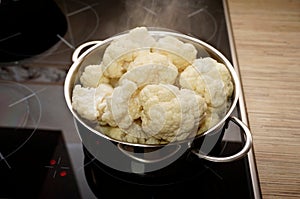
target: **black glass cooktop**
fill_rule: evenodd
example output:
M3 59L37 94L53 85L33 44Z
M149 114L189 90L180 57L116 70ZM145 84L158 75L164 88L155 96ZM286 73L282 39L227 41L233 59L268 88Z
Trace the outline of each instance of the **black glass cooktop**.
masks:
M88 182L89 194L99 198L171 198L190 198L199 196L199 198L254 198L253 194L253 190L249 176L249 166L246 158L230 163L213 163L201 160L190 154L185 159L180 162L176 162L166 168L169 173L168 175L148 176L143 176L143 174L134 174L130 173L122 174L100 163L83 147L84 154L84 171L87 182ZM37 129L32 135L33 129L0 128L0 198L86 198L84 193L80 193L79 186L81 186L81 181L76 180L75 172L83 165L72 165L67 147L61 131ZM219 156L231 154L240 149L242 143L237 142L223 141L220 150L217 152ZM26 139L28 140L20 150L16 148Z
M0 22L1 26L0 37L0 62L12 62L17 61L37 55L47 50L54 45L60 40L59 37L63 37L67 30L67 23L66 18L55 2L51 0L21 0L17 1L3 0L0 5Z
M73 170L65 144L61 131L45 130L24 129L12 128L0 128L0 198L80 198Z
M81 143L70 113L67 109L62 94L62 88L58 84L63 82L66 72L72 63L71 58L72 53L77 46L85 42L93 40L101 40L137 26L157 27L171 29L200 39L210 44L221 52L233 63L234 57L231 53L230 37L226 17L226 1L218 0L167 0L163 1L155 0L54 0L62 12L67 23L67 29L66 33L61 32L53 33L56 43L45 52L38 55L30 55L31 59L19 60L24 57L21 53L15 62L0 63L0 79L19 83L1 82L1 89L0 136L0 198L118 198L250 198L260 198L259 182L257 176L255 166L255 160L248 157L229 163L214 163L199 159L192 154L184 154L185 157L161 170L159 175L154 176L141 173L121 173L97 161ZM225 135L223 141L212 151L213 155L220 156L231 154L239 150L244 143L240 135L240 129L230 125L227 131L234 137L229 139ZM246 109L238 104L232 115L239 118ZM31 89L26 89L22 86L24 81L30 82L35 80L35 84L30 85ZM2 42L17 38L16 37L0 37L0 47ZM55 86L46 84L42 81L59 83ZM47 35L39 36L40 42L47 39ZM98 143L97 136L91 135L92 139ZM21 28L15 36L21 38ZM15 98L9 99L8 93L12 93ZM2 1L7 5L14 1Z

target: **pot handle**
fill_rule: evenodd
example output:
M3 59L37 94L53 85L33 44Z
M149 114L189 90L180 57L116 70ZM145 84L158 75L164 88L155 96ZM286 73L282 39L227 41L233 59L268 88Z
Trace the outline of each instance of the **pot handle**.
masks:
M146 159L135 156L133 152L129 152L123 148L123 144L119 143L117 145L118 149L122 152L127 156L137 161L144 163L156 163L164 160L167 159L172 156L176 154L181 148L181 146L180 145L176 145L177 147L173 150L175 151L173 151L167 155L160 158L152 159ZM149 153L155 153L153 152L146 152Z
M98 44L102 42L103 41L91 41L89 42L83 43L83 44L76 48L72 55L72 61L74 62L78 60L79 58L79 54L81 53L82 49L83 49L89 46Z
M226 157L216 157L210 156L200 153L194 149L192 150L191 151L200 158L214 162L229 162L237 160L243 157L247 154L250 149L252 145L252 136L250 131L248 128L242 121L235 117L229 117L229 120L233 122L241 128L242 128L246 139L244 147L237 153L233 155Z

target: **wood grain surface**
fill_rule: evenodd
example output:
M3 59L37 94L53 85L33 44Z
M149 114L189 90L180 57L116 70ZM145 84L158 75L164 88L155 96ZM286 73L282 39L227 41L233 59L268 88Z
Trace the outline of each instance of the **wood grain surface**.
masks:
M263 198L300 198L300 0L228 0L229 10L232 26L244 92L250 128L252 132L254 141L254 148L261 186Z

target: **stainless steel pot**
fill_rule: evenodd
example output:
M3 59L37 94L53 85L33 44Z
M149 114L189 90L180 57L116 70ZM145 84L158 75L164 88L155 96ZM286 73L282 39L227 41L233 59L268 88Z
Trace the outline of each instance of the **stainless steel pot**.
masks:
M240 82L236 73L233 67L226 57L216 49L210 45L200 40L180 33L163 30L149 30L149 33L155 38L159 38L167 36L172 36L184 42L193 44L198 51L198 56L204 57L209 56L224 64L230 73L232 78L234 89L231 103L224 117L216 124L202 134L198 135L192 139L188 139L180 141L173 142L166 144L157 144L153 145L147 144L141 144L126 142L114 139L98 131L85 122L73 109L71 103L73 87L78 79L78 75L82 72L85 66L92 64L99 64L106 48L112 41L125 36L127 32L111 37L103 41L93 41L85 43L78 47L74 52L72 57L73 63L69 70L65 80L64 91L65 99L68 107L72 113L75 119L75 123L81 127L78 130L80 134L84 145L90 145L91 140L86 139L89 133L99 136L99 138L104 139L113 143L121 153L133 160L145 164L153 164L168 160L183 154L187 149L200 158L215 162L229 162L244 157L252 146L252 137L250 131L244 123L237 118L231 116L236 106L240 93ZM229 120L233 122L241 128L245 139L244 147L237 153L227 157L217 157L209 156L208 153L198 152L207 137L214 137L214 135L219 135L213 140L218 140L225 125ZM140 157L139 153L145 153L146 150L151 158ZM92 146L93 150L97 150L97 146ZM106 151L103 152L105 156Z

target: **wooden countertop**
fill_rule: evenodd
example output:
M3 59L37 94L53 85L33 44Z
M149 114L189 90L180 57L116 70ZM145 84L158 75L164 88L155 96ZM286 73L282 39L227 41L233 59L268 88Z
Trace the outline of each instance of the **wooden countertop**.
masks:
M263 198L300 198L300 0L228 0L229 9L240 70L248 116L250 128L253 134L254 148L262 192Z

